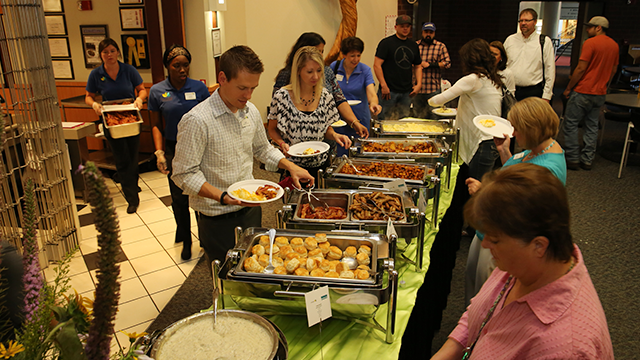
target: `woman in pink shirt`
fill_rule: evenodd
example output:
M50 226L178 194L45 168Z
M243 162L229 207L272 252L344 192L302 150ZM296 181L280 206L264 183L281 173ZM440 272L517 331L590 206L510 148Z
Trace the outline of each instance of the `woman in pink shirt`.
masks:
M522 163L489 174L483 178L483 185L465 206L465 217L473 227L485 233L482 246L491 250L497 267L463 315L447 341L431 359L614 359L612 345L604 312L583 260L580 250L572 241L570 229L570 214L565 186L548 169L534 164Z

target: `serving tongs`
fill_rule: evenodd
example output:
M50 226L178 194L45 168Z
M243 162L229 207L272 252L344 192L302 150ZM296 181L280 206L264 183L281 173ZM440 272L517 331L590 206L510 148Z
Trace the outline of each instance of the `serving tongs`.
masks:
M401 213L397 211L393 211L390 213L385 210L381 207L372 199L368 197L367 196L366 201L366 202L382 213L389 220L392 216L392 214L396 214L396 216L400 215L400 217L405 214L401 214Z
M361 171L357 169L357 168L351 160L347 155L343 155L342 158L354 169L356 173L362 173Z
M294 189L298 190L298 191L306 193L306 194L308 198L308 202L309 206L314 213L316 208L312 203L311 198L313 198L319 202L320 202L322 207L329 208L329 205L324 201L320 199L311 192L315 188L315 184L306 190L302 190L304 189L294 187Z
M275 268L272 263L274 241L276 233L276 230L272 228L268 231L270 243L269 250L269 263L267 267L263 270L263 273L268 274L273 274Z

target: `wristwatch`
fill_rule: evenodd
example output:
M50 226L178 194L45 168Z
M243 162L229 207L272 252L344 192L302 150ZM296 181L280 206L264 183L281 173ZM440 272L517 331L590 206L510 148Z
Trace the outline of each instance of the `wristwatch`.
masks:
M227 205L223 200L226 195L228 195L227 191L223 191L220 197L219 201L221 205Z

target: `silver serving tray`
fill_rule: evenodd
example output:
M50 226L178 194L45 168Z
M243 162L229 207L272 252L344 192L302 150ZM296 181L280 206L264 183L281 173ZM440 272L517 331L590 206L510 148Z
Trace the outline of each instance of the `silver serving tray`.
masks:
M404 196L401 196L395 193L391 192L379 191L385 194L395 196L399 198L402 209L403 216L402 216L401 220L392 221L393 224L408 224L407 217L405 210L406 208L404 200ZM351 222L360 222L370 224L386 224L389 222L386 220L373 220L357 219L353 218L352 214L353 214L351 210L349 210L349 217L351 220ZM354 203L354 198L356 194L367 195L372 193L375 191L368 191L364 192L360 190L359 192L351 194L350 205Z
M327 205L343 208L345 211L346 217L343 219L309 219L300 217L299 215L303 205L308 203L308 196L303 193L299 196L293 220L317 223L332 223L349 221L349 207L351 203L351 198L349 193L314 191L311 193L321 200L327 203ZM311 200L314 206L322 206L322 202L315 201Z
M447 143L441 139L425 138L414 139L406 138L389 138L381 138L359 139L361 145L359 146L357 155L368 156L382 156L386 157L403 156L409 158L436 157L442 157L447 155L449 147ZM436 152L428 153L406 152L381 152L365 151L363 146L367 143L375 143L384 144L389 142L401 143L405 145L414 145L426 142L433 144L437 150Z
M377 272L377 261L379 254L377 243L376 241L372 241L363 236L354 235L350 235L343 233L337 233L327 232L327 238L332 246L337 246L343 251L349 246L354 246L357 248L361 245L368 245L371 249L371 254L369 267L371 268L371 276L367 280L320 277L291 275L255 273L245 271L243 268L244 261L251 256L251 248L255 245L259 243L259 237L267 233L258 233L250 235L252 238L246 250L243 254L239 262L232 270L232 274L248 279L267 281L271 280L280 281L302 283L311 283L360 286L370 286L375 284L375 275ZM285 230L277 229L277 236L286 236L290 240L294 237L306 238L316 233L308 231ZM242 239L244 243L248 239Z
M412 121L402 120L380 120L375 123L378 129L378 130L381 135L410 135L414 134L421 135L451 135L456 134L452 124L449 120L416 120ZM404 125L412 124L421 125L437 125L442 127L442 131L396 131L388 129L385 129L385 125Z
M403 179L406 183L418 185L423 185L427 179L435 174L435 169L429 164L418 164L414 163L410 164L378 160L354 159L350 161L355 165L367 165L375 162L388 163L398 163L404 165L416 167L424 169L424 174L422 180ZM339 173L344 166L351 166L344 158L338 158L336 167L332 174L336 178L342 178L362 180L383 181L394 181L400 178L380 177L365 175L351 174Z

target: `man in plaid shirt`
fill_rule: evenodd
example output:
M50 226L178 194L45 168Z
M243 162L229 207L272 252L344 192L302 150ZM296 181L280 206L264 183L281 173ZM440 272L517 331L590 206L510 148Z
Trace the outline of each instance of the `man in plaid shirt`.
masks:
M436 28L432 22L426 22L422 28L422 39L417 41L422 61L422 86L419 92L413 99L413 107L415 116L421 118L428 118L429 112L428 99L440 93L441 85L442 69L447 69L451 67L450 59L448 51L445 44L434 39Z

